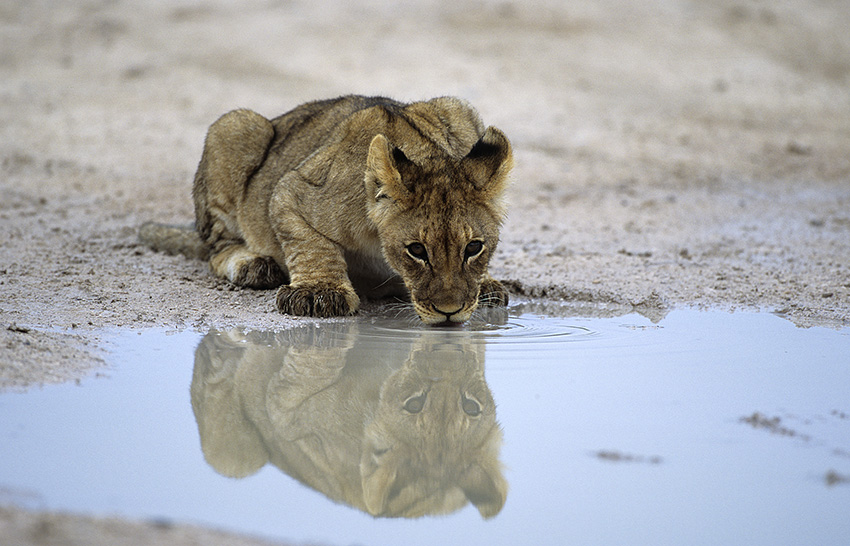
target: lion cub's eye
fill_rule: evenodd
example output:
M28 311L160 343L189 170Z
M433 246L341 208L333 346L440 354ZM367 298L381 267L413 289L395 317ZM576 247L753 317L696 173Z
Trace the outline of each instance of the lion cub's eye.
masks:
M409 413L414 414L421 412L424 406L426 399L427 393L422 393L422 394L414 396L408 399L405 403L403 407L405 411Z
M428 254L426 249L424 245L420 243L412 243L407 245L406 249L409 255L416 259L427 262L428 260Z
M466 246L464 254L464 258L467 259L474 257L481 253L483 249L483 245L482 241L476 240L469 242Z
M472 417L478 417L482 412L481 406L477 401L472 398L468 397L463 393L461 397L462 407L463 411L468 415Z

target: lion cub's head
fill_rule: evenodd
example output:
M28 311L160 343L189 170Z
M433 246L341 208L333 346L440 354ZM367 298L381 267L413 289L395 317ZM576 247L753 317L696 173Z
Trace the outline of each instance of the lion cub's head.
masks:
M458 343L450 338L422 336L416 342L405 364L386 379L381 387L378 405L373 418L365 427L360 466L364 504L372 515L416 517L426 514L450 513L471 502L485 518L492 518L500 512L505 502L508 488L499 459L503 433L496 419L496 405L484 377L484 344Z
M500 226L506 213L502 198L513 161L510 143L504 134L494 127L489 127L464 157L455 157L442 150L413 145L395 147L381 134L374 137L369 149L365 179L369 217L377 226L385 259L400 275L409 291L415 309L424 323L461 322L468 320L477 307L482 280L487 276L488 263L498 244Z

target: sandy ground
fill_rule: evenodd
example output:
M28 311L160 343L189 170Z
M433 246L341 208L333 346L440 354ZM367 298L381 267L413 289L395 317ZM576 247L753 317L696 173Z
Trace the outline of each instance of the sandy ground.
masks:
M236 289L209 277L204 263L154 253L137 244L136 229L145 219L185 224L192 219L191 181L208 125L228 109L245 106L272 117L304 101L350 93L381 94L408 101L449 94L470 99L487 123L499 126L513 141L517 162L510 194L511 210L492 272L520 295L564 299L589 308L617 306L660 317L669 308L684 305L773 310L802 326L846 327L850 322L850 19L844 0L596 1L592 2L427 0L409 6L380 0L343 2L284 1L244 2L33 0L0 5L0 388L22 389L42 382L75 380L102 364L98 336L104 329L167 326L204 329L213 325L280 326L286 319L273 311L273 293ZM107 521L8 510L0 513L0 536L13 536L19 544L118 543ZM153 543L150 526L119 525L125 544ZM171 544L191 544L194 529ZM205 544L231 544L225 538L205 540Z

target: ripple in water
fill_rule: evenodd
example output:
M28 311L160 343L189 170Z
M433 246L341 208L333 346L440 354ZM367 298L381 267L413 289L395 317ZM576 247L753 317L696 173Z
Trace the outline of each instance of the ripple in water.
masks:
M488 343L500 343L517 344L579 341L597 337L600 333L586 327L577 325L570 319L522 312L516 309L488 309L478 312L470 321L462 325L430 326L422 324L413 311L404 311L393 318L383 315L367 317L361 323L358 336L376 339L401 340L421 336L425 332L439 333L441 335L484 341Z

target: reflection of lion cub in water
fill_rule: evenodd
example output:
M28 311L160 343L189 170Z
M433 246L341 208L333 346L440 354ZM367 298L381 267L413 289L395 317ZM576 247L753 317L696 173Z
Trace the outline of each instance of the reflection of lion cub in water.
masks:
M197 349L191 396L205 458L220 474L236 477L250 476L269 461L296 479L333 499L380 517L407 517L451 513L471 501L485 518L498 514L505 501L507 488L498 458L503 436L495 417L495 404L484 378L484 346L440 337L438 331L415 340L412 347L402 341L375 347L354 342L349 324L327 324L320 329L312 325L275 334L236 331L208 333Z
M277 308L286 314L320 316L348 315L356 311L360 301L353 285L364 295L409 295L420 318L427 323L466 321L478 305L506 306L508 292L487 273L488 263L496 247L504 209L501 198L512 163L511 145L502 132L493 127L485 129L476 112L462 100L446 97L410 104L377 97L348 96L336 99L308 103L270 121L248 109L227 113L210 127L193 189L197 228L209 253L212 272L238 285L257 288L278 287ZM155 247L166 248L173 233L148 223L142 230L142 238Z

